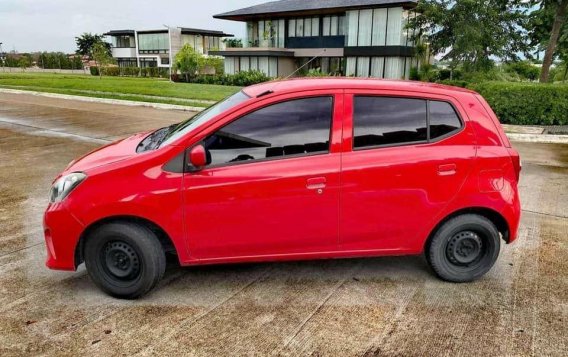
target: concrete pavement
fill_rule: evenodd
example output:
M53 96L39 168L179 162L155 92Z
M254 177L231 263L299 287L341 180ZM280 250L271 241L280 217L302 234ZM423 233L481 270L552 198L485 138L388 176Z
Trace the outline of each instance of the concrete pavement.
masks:
M518 242L503 247L497 265L482 280L468 284L453 284L442 282L433 276L422 257L399 257L187 268L182 269L170 264L164 280L154 293L138 301L120 301L107 297L90 282L83 268L75 273L54 272L44 268L45 250L42 234L41 219L51 181L72 159L109 141L140 131L167 125L184 119L189 113L60 100L41 97L0 94L0 340L0 356L39 355L114 355L123 354L250 355L433 356L437 355L498 356L568 356L567 322L568 311L568 145L514 143L523 158L523 171L520 186L523 205L523 217Z

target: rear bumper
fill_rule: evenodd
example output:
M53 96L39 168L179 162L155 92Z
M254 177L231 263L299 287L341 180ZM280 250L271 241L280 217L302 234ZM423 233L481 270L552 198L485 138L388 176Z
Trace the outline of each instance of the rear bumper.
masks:
M514 242L518 236L518 232L520 224L521 216L521 205L519 196L515 188L515 196L512 204L507 205L503 211L503 215L507 222L509 227L509 236L507 240L507 244Z
M47 252L46 266L51 269L58 270L72 271L76 270L75 259L75 249L78 243L80 236L84 229L84 225L77 220L61 203L49 205L44 215L44 235L46 244Z

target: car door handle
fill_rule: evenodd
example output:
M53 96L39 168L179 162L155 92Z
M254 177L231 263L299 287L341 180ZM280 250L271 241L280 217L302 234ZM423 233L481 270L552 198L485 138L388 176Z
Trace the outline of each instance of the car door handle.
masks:
M313 190L322 189L326 187L326 178L324 177L318 177L314 178L311 178L307 180L307 188L311 190Z
M456 164L446 164L442 165L439 165L438 168L438 175L441 176L446 176L455 175L457 170L457 168Z

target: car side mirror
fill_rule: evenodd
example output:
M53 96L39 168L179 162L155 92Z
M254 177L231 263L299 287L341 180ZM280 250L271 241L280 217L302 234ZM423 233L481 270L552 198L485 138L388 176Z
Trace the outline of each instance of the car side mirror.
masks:
M190 150L189 157L189 162L195 169L199 170L206 166L207 164L207 160L206 151L203 145L199 144L194 147Z

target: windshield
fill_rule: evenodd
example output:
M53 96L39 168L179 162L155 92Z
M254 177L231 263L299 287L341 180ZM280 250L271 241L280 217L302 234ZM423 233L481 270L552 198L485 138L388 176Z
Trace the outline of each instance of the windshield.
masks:
M182 137L199 126L207 122L218 115L237 105L242 103L251 98L242 91L237 93L215 104L191 118L172 127L172 128L164 138L160 145L160 147L171 143Z

